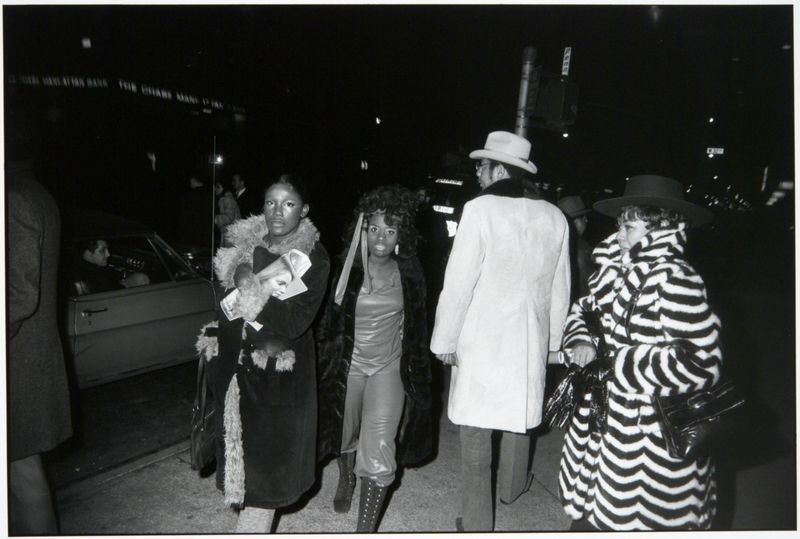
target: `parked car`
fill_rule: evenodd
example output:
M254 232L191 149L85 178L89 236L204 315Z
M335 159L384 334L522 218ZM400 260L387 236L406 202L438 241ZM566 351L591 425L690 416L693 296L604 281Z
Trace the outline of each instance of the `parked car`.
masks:
M85 388L185 362L196 357L194 343L201 327L215 317L215 292L212 283L193 269L180 255L157 234L143 225L125 218L86 210L68 210L64 215L61 264L63 281L62 292L64 299L64 332L79 388ZM139 278L134 286L96 292L79 279L77 272L85 246L92 240L104 240L110 253L107 266L122 281L135 273Z
M207 247L187 246L182 244L178 244L173 242L172 246L195 272L204 277L210 279L212 278L212 258L211 249Z

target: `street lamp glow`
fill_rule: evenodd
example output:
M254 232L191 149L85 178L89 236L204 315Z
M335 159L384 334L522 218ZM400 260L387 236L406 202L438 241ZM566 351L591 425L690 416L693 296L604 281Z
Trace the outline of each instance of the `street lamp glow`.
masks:
M715 180L716 180L720 177L718 175L714 175L713 178Z
M376 117L375 119L376 125L380 125L381 124L381 120L380 117Z
M569 133L565 132L562 135L563 138L567 138L569 137Z
M714 123L715 120L714 117L709 117L708 122L709 123Z

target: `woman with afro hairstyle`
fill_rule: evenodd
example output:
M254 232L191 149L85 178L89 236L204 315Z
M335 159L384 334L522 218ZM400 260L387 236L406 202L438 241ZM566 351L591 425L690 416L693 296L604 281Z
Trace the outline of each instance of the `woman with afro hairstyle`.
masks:
M355 219L346 235L352 238L348 251L342 254L342 266L317 333L319 360L319 456L337 455L340 477L333 505L337 513L349 512L357 476L362 478L357 532L375 532L388 488L394 480L398 462L405 465L418 463L430 454L432 437L430 373L426 316L425 278L416 254L417 236L414 224L417 198L410 190L397 186L381 186L362 196L354 212Z

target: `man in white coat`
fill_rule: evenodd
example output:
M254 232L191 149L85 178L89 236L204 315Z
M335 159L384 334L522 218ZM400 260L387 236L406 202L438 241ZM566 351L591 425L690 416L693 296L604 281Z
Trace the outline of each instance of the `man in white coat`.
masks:
M559 349L570 296L570 276L567 221L557 207L540 198L526 176L538 171L529 159L531 146L529 140L508 132L498 131L489 134L484 148L471 153L470 158L475 159L478 179L483 192L465 205L445 273L444 285L439 299L430 349L441 361L452 366L448 418L460 428L462 471L462 513L455 526L462 531L493 531L493 518L491 480L491 435L493 430L522 435L541 423L547 354Z

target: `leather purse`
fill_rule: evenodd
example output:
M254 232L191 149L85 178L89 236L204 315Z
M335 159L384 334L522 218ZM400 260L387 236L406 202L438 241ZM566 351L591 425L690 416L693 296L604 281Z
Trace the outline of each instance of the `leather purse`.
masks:
M717 446L733 432L738 422L735 414L730 413L744 405L745 400L735 385L728 379L723 377L713 387L672 396L654 398L654 407L669 454L674 458L693 458Z
M201 355L198 364L198 368L195 400L192 408L190 446L190 461L192 470L203 470L212 464L216 457L216 433L215 404L213 399L208 394L208 384L206 374L206 359Z
M584 321L597 349L597 358L583 368L575 364L570 364L561 381L545 404L543 415L543 421L552 428L565 430L585 394L592 393L589 412L589 432L603 432L605 428L608 404L607 382L611 376L612 366L608 357L598 312L585 312Z
M543 421L551 428L556 428L561 430L565 430L569 423L576 407L579 401L579 396L576 397L576 385L575 378L581 375L582 368L576 364L570 364L558 385L548 399L545 405L543 415Z
M713 387L665 397L653 397L653 404L658 422L669 454L674 458L690 459L707 452L722 441L728 438L738 422L732 412L744 405L745 401L742 395L733 382L723 375ZM630 334L628 330L632 315L642 291L641 286L633 296L626 317L626 334ZM680 348L681 352L691 354L696 347L689 342L683 342Z

